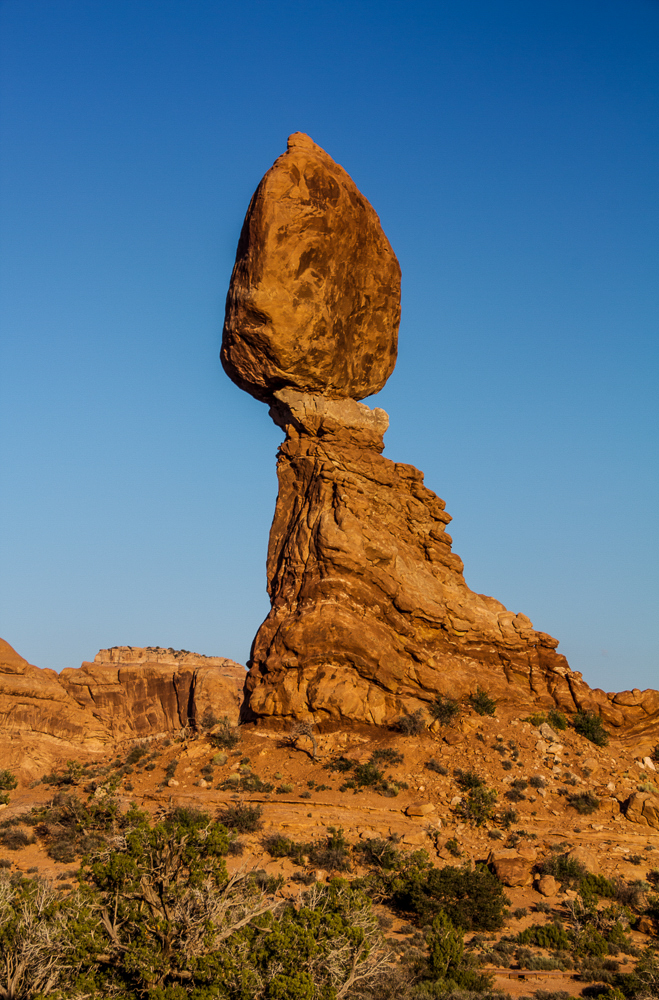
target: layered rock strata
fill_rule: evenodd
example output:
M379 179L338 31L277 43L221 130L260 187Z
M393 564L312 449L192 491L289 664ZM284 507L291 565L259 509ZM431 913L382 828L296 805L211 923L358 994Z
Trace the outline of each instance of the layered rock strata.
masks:
M158 648L117 647L99 652L93 662L84 662L79 669L66 669L59 673L31 665L5 642L0 639L0 729L6 737L13 733L30 734L96 751L108 743L146 737L179 730L188 724L197 724L208 710L237 722L243 695L245 669L229 659Z
M659 694L654 691L610 695L590 689L556 650L559 641L535 629L527 616L508 611L498 600L472 592L464 581L462 560L453 552L444 501L424 486L422 473L410 465L392 462L381 455L388 414L352 400L339 401L283 389L277 393L270 415L287 433L278 455L279 492L270 538L267 567L272 610L256 636L247 684L249 707L254 716L354 720L378 724L389 723L405 712L426 707L439 692L460 698L481 687L500 703L515 704L519 709L556 706L570 712L580 708L596 710L613 726L645 725L659 713Z

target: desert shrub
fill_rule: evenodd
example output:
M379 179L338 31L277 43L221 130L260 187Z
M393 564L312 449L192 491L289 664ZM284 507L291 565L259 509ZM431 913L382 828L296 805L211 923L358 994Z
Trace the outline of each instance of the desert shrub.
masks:
M46 853L54 860L64 863L72 862L77 857L97 851L103 847L108 836L123 831L130 821L128 812L120 816L116 800L109 796L97 801L92 799L86 805L74 795L60 792L45 806L33 809L28 820L34 827L39 839L45 841Z
M387 838L370 838L357 842L353 848L353 853L358 856L361 863L370 866L389 871L398 870L401 864L401 852L396 848L399 838L394 835Z
M291 859L294 864L301 865L305 864L305 857L312 866L343 872L350 870L349 845L344 836L342 829L331 826L327 828L327 835L319 840L303 843L293 841L281 834L270 834L262 840L262 845L271 856L276 858L287 857Z
M555 922L542 925L532 925L521 932L516 936L515 941L523 945L532 945L549 950L568 950L571 946L571 938L561 923Z
M448 769L438 761L434 758L430 758L424 765L427 769L444 776L448 775Z
M440 725L448 725L457 720L460 715L460 706L457 700L450 697L438 694L429 707L429 711L434 720L440 723Z
M19 850L31 844L35 843L35 838L24 830L19 828L10 828L3 830L0 834L0 842L2 846L10 850Z
M556 731L565 731L568 727L568 721L564 713L557 709L551 709L548 713L547 719L550 726Z
M527 722L536 727L540 726L547 721L547 715L543 712L538 712L530 715L526 717L523 721Z
M227 716L224 716L222 720L217 725L215 732L208 734L208 738L212 745L220 749L234 749L241 741L241 735L237 727L232 726Z
M217 819L218 821L230 830L242 833L250 833L255 832L261 829L263 825L262 816L262 807L257 805L253 807L245 804L240 804L233 806L229 806L217 813Z
M371 759L374 764L382 763L391 766L395 766L404 762L404 755L396 750L389 748L377 748L372 754Z
M88 775L88 769L78 761L69 760L63 770L55 771L43 776L41 780L45 784L55 785L57 787L80 784Z
M476 713L482 716L493 716L496 711L496 702L490 698L486 691L477 686L476 693L469 694L469 703Z
M165 780L171 780L175 776L178 765L179 762L177 758L173 758L168 764L165 770Z
M274 785L270 782L264 781L257 775L249 771L243 771L240 773L232 772L227 778L219 787L223 790L227 790L262 793L268 793L274 791ZM290 789L292 792L292 785Z
M462 850L458 841L456 838L448 838L444 846L446 850L454 857L458 858L462 856Z
M126 758L125 764L130 766L136 764L141 760L148 755L148 749L142 745L138 744L133 747Z
M540 789L546 787L546 781L542 776L538 775L534 775L529 778L528 784L532 787L536 789Z
M203 731L212 729L219 721L212 709L213 708L207 707L201 717L197 722L196 725L199 730Z
M485 786L485 780L473 771L464 771L460 769L456 769L454 775L456 782L461 789L466 790L471 790L483 787Z
M609 742L609 734L604 728L601 718L594 713L587 711L581 710L572 718L572 723L573 727L577 733L596 745L602 747L607 746Z
M403 714L397 721L397 727L402 734L408 736L416 736L421 734L425 730L426 725L422 709L417 709L416 711Z
M0 791L10 791L16 788L18 784L18 781L15 775L8 769L2 769L0 772Z
M467 793L455 811L467 821L476 826L482 826L493 815L497 794L495 790L487 788L483 779L473 771L458 771L455 772L457 784Z
M335 758L324 766L334 771L345 774L351 772L351 777L347 779L341 787L340 791L352 790L357 791L363 788L368 788L386 797L392 797L397 795L400 788L407 788L407 783L392 779L391 775L385 777L384 772L376 766L376 751L367 763L361 764L343 757ZM318 791L328 786L317 786Z
M554 876L561 884L562 890L566 886L572 887L583 879L587 873L584 865L576 859L570 857L566 854L553 854L543 860L538 869L540 873Z
M276 794L289 794L293 792L293 785L289 783L278 786L275 790Z
M503 828L507 830L515 823L518 821L518 814L516 810L510 807L503 810L498 816L498 821Z
M513 763L509 760L503 760L501 763L503 769L507 771L512 770L513 768Z
M422 923L429 923L442 910L455 926L467 930L495 930L503 925L503 911L507 901L501 884L484 865L478 865L472 870L466 866L460 868L449 866L440 869L433 867L414 873L408 879L400 878L394 892L394 901L402 910L417 914Z
M576 810L580 815L589 815L596 811L600 805L600 800L591 792L584 792L574 793L567 796L567 804Z

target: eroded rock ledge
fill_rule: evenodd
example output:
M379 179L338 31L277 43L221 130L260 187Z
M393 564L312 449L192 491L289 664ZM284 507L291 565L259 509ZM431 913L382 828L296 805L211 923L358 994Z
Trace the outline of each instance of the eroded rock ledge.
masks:
M482 687L501 703L514 703L519 709L557 706L569 712L581 707L598 711L611 726L644 727L659 715L659 694L655 691L609 694L591 689L556 650L559 641L535 629L527 616L509 611L496 599L472 592L464 582L462 561L453 551L444 501L424 486L422 473L410 465L392 462L381 455L388 414L350 399L338 400L287 389L276 392L270 415L287 433L278 455L279 493L270 537L267 570L272 609L255 638L247 684L249 704L245 717L351 720L380 725L432 701L438 691L459 698Z

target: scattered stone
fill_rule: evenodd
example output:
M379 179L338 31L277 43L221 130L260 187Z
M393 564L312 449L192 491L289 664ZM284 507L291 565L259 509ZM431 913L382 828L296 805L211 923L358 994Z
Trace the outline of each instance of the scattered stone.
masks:
M423 817L435 811L435 807L432 803L426 802L416 802L418 803L413 803L408 806L405 811L407 816L414 816Z
M170 778L167 782L167 786L170 787L179 787L179 782L174 778Z
M539 726L539 731L544 740L545 740L549 743L560 743L560 738L548 723L544 722Z
M560 884L552 875L544 875L536 879L535 887L540 894L546 897L556 896L560 890Z

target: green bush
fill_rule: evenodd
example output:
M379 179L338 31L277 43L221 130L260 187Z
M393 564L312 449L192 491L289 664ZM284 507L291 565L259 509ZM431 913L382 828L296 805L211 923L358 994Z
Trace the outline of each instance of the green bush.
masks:
M499 882L484 865L477 865L475 869L447 866L441 869L433 867L421 872L416 872L407 879L400 879L394 891L394 902L403 910L417 914L423 923L429 923L442 910L455 926L467 930L495 930L502 926L504 907L508 901Z
M483 779L473 771L458 771L456 773L456 782L467 794L456 808L456 813L475 826L482 826L492 817L497 796L496 790L487 788Z
M35 838L27 833L25 830L13 827L0 831L0 842L2 846L10 850L19 850L31 844L35 843Z
M18 784L18 781L15 775L8 769L2 769L0 772L0 790L5 791L10 791L16 788Z
M551 709L548 713L548 724L556 731L565 731L568 727L568 721L564 713L557 709Z
M270 834L262 840L263 847L271 856L276 858L287 857L300 866L305 864L305 857L312 866L329 870L343 872L350 871L349 844L345 838L342 829L329 826L325 837L311 842L295 842L281 834Z
M218 725L215 732L208 734L208 739L214 747L221 749L234 749L241 741L241 735L238 729L232 726L227 716L224 716Z
M538 712L528 716L523 719L524 722L527 722L536 727L540 726L547 721L547 715L543 712Z
M143 745L138 744L133 747L126 758L125 764L130 766L136 764L145 757L148 756L148 749Z
M368 788L386 797L392 797L398 794L399 789L408 787L406 783L395 780L390 776L385 777L384 772L377 767L377 761L383 759L382 754L386 753L386 759L390 758L391 754L395 754L395 763L399 763L402 756L393 751L375 751L368 762L361 764L341 756L332 760L324 766L330 770L345 774L351 773L351 777L341 786L340 791L351 789L357 791L363 788ZM317 786L318 791L328 786Z
M448 838L444 846L446 850L454 857L458 858L462 856L462 851L459 843L456 838Z
M609 734L604 728L601 718L597 715L589 711L580 710L572 719L572 723L573 727L577 733L596 745L602 747L607 746L609 742Z
M568 950L571 946L571 938L561 923L556 922L542 925L532 925L518 934L515 939L520 945L532 945L549 950Z
M448 696L438 694L435 698L433 702L429 707L429 711L434 720L440 723L440 725L448 725L455 721L459 718L461 710L458 701Z
M476 713L482 716L494 716L496 709L496 702L483 690L478 686L476 692L469 695L469 702Z
M391 748L378 748L372 753L371 760L375 765L381 763L393 766L403 763L404 759L404 755L398 751Z
M583 879L587 873L585 866L577 860L568 856L568 854L554 854L547 858L540 864L538 869L540 874L554 876L561 884L561 888L572 887Z

